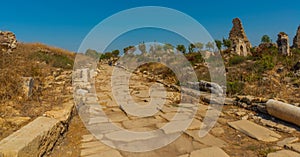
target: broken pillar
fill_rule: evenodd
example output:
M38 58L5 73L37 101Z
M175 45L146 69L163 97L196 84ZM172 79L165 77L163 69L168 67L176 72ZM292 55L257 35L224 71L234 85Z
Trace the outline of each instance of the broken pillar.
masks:
M295 124L299 126L300 126L300 108L296 106L282 102L271 99L266 103L266 107L268 114L282 120Z

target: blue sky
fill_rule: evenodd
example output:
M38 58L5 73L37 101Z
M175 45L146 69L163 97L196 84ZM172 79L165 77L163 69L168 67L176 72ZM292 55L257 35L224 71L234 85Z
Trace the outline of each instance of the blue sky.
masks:
M291 1L261 0L244 1L240 0L221 1L179 0L108 0L102 1L98 0L74 1L69 0L61 1L57 0L45 1L27 1L16 0L12 1L5 1L1 2L0 19L0 30L8 30L12 31L16 34L19 41L28 42L40 42L59 47L75 51L79 48L80 44L89 31L96 25L104 19L120 11L134 7L147 6L161 6L175 9L185 13L192 17L202 24L215 39L220 39L227 36L232 26L231 20L236 17L241 18L248 37L254 46L260 42L261 35L268 34L275 42L278 32L284 31L289 34L291 41L294 36L297 28L300 24L300 1L296 0Z

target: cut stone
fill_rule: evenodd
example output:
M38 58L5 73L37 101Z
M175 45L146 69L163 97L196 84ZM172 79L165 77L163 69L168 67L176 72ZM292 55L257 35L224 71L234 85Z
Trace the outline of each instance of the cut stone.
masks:
M190 157L229 157L229 155L221 149L218 147L208 147L210 148L205 148L200 150L194 151L191 153Z
M108 118L106 117L93 117L95 118L90 118L89 122L87 123L90 125L95 124L108 122Z
M182 132L187 129L185 128L188 127L189 120L183 120L181 121L173 121L169 123L168 123L161 128L164 132L166 134L171 134L175 133Z
M110 148L99 141L94 141L92 142L82 143L81 148L85 149L96 148L100 149L101 148L103 150L109 150L106 148Z
M153 125L153 126L158 123L162 122L163 121L159 119L149 118L141 118L143 119L139 119L131 120L123 121L123 123L122 123L125 128L130 129L135 128L139 128Z
M9 118L5 120L10 123L15 125L20 126L30 121L32 119L29 117L11 117L13 118Z
M297 153L289 150L283 150L275 152L274 152L267 155L267 157L300 157L300 154Z
M221 127L216 127L211 130L212 134L216 136L220 136L224 134L225 132L223 128Z
M153 133L149 132L142 132L138 133L128 132L121 130L123 131L118 131L106 134L105 136L106 138L111 140L114 141L131 142L134 141L145 140L157 137L157 135Z
M300 126L300 120L299 122L300 116L300 108L293 105L289 104L279 101L270 99L266 104L267 110L267 112L271 115L275 117L286 121L297 125Z
M122 122L130 119L122 112L115 112L111 114L107 114L108 118L113 122Z
M202 124L202 122L201 121L194 118L192 122L188 128L190 130L199 130Z
M277 142L278 147L279 146L283 146L282 147L288 144L290 144L298 141L299 139L296 137L288 137L290 138L285 138L284 140Z
M63 128L60 121L51 118L45 117L38 117L37 119L12 134L0 142L0 156L4 156L15 157L20 156L25 157L36 156L40 156L45 153L51 150L56 142Z
M161 114L161 116L165 119L169 121L180 120L185 120L192 119L191 116L191 114L181 113L167 113L165 114Z
M83 135L82 138L81 142L89 142L97 139L91 134L87 134L89 135Z
M122 156L119 151L112 149L109 150L100 152L95 154L89 155L87 156L90 157L122 157Z
M193 139L208 146L215 146L219 147L223 148L221 147L226 147L227 145L228 144L224 141L218 138L217 138L210 134L208 134L205 136L200 138L199 135L199 130L189 130L185 132L192 137L193 137Z
M62 122L63 123L67 123L71 120L72 114L75 108L73 107L75 107L73 102L69 103L64 103L61 107L61 108L54 110L48 111L45 113L47 117L53 118L58 120Z
M297 152L300 153L300 143L295 143L293 144L288 144L287 146L288 148Z
M270 130L266 128L256 124L250 121L246 120L240 120L238 121L232 122L228 122L229 125L239 131L255 139L266 142L271 142L278 141L281 137L281 136L273 131Z

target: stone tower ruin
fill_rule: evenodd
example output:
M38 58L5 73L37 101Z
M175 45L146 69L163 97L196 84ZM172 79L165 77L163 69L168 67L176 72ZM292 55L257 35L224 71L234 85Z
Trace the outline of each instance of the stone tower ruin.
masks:
M252 47L250 42L247 37L245 32L241 21L239 18L236 18L232 20L233 26L231 30L229 36L230 41L231 39L232 45L231 53L242 56L246 56L251 55L250 48L251 50L251 46Z
M281 31L278 35L277 43L278 47L279 54L285 55L288 56L292 55L290 50L289 39L288 35L286 33L282 32Z
M293 48L297 48L300 49L300 27L299 25L295 38L294 36L293 44Z

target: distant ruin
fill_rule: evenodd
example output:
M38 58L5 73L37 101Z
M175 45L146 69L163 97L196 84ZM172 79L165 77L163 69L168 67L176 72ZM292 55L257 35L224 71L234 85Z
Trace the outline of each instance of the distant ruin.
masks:
M6 32L0 31L0 51L3 52L10 52L17 47L17 42L15 34L11 32Z
M232 22L233 23L233 27L230 32L229 37L232 43L232 48L231 53L242 56L246 56L251 55L250 49L252 48L251 44L246 35L241 21L239 18L234 18Z
M286 56L290 56L292 55L290 50L289 39L288 35L286 33L282 32L281 31L278 35L277 43L278 47L278 50L279 54L285 55Z
M299 26L296 34L293 41L293 48L296 48L300 49L300 26Z

